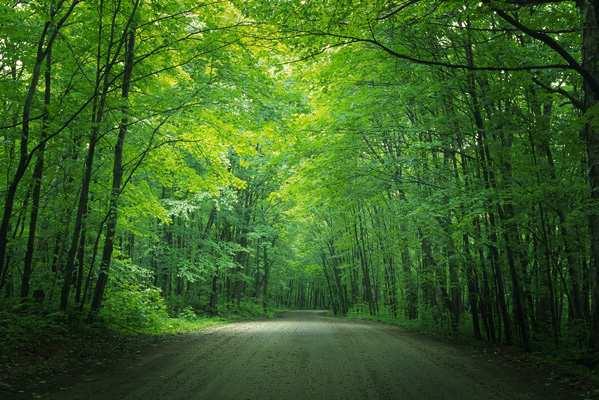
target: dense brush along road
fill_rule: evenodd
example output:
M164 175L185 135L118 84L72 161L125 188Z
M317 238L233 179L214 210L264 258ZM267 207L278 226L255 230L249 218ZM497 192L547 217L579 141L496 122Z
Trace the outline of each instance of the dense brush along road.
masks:
M116 368L84 378L78 383L41 397L55 399L139 399L148 400L183 399L187 400L248 399L344 399L390 399L413 400L453 399L458 400L513 399L571 399L567 392L555 390L540 373L525 367L518 367L469 347L450 345L437 340L416 335L388 325L328 317L325 313L307 312L289 312L274 320L236 323L209 329L178 342L154 347L137 359L129 360Z

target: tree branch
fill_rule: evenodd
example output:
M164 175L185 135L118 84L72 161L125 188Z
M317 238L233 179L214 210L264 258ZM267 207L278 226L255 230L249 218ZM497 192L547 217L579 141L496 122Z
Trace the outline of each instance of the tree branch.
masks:
M433 60L423 59L397 51L389 47L377 40L372 38L362 38L348 35L344 35L321 31L296 31L295 33L307 36L325 36L349 40L348 44L360 42L370 44L397 58L412 62L418 64L432 66L437 66L456 69L461 69L477 71L526 71L537 70L560 69L574 69L570 64L555 64L535 65L513 66L472 66L467 64L453 63Z
M532 77L532 81L539 86L547 91L547 92L560 94L568 99L572 104L576 108L580 110L584 110L584 105L582 101L574 96L573 94L561 88L557 88L547 85L540 80L536 77Z
M505 11L494 6L491 0L483 0L484 3L500 17L504 20L520 30L525 34L545 44L564 59L568 64L570 69L572 69L579 73L582 77L589 85L595 93L599 94L599 83L590 72L583 68L581 64L565 49L554 39L545 33L530 28L523 24L516 18L512 16ZM522 1L518 3L531 3L531 0L527 1Z

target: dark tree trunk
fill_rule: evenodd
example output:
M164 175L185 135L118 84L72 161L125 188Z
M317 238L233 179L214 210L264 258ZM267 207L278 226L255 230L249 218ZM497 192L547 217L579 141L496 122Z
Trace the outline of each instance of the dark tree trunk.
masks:
M26 250L22 277L20 294L22 298L28 297L30 288L30 281L32 273L32 266L35 247L40 200L40 196L44 167L44 160L49 119L49 107L51 99L51 81L52 47L48 46L46 56L46 66L44 74L44 100L42 128L40 139L41 146L38 150L32 178L32 202L29 226L28 238Z
M592 77L595 83L599 82L599 5L597 0L583 0L579 2L583 16L583 38L582 49L583 59L582 66ZM595 208L591 208L589 215L589 223L591 246L591 262L590 271L592 286L592 294L591 327L589 344L591 351L599 352L599 213ZM591 198L593 206L599 203L599 117L595 115L587 120L583 133L587 147L588 176L590 187ZM588 112L594 111L599 103L599 90L585 78L584 83L584 110Z
M36 57L32 70L29 86L24 101L22 113L19 158L15 172L9 184L6 192L2 217L0 224L0 286L3 284L8 266L6 262L6 253L8 241L10 222L12 215L16 196L19 185L27 169L30 159L30 155L28 147L29 143L31 113L35 96L41 75L41 70L48 51L52 46L60 30L72 13L79 0L73 0L69 7L60 19L56 22L48 21L44 24L41 35L38 41ZM52 4L49 14L51 21L55 16L55 11Z
M112 185L108 220L107 218L105 240L97 283L91 305L90 320L97 314L101 306L108 278L109 269L111 263L118 218L118 211L119 199L122 189L121 184L123 172L123 154L125 141L129 123L129 93L133 68L135 44L135 28L131 26L129 32L126 33L127 39L125 55L125 62L121 96L124 102L117 140L114 152L114 159Z

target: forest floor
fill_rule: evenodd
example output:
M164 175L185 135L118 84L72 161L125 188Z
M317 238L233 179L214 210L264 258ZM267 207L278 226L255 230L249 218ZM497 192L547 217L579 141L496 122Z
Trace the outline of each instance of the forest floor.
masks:
M103 400L112 399L234 399L238 400L261 399L392 399L413 400L527 399L531 400L588 399L593 395L554 378L550 372L513 359L498 357L471 346L454 344L381 323L334 318L319 312L288 312L275 319L233 323L209 328L168 341L144 344L136 355L104 368L99 367L74 376L57 376L47 385L12 398L75 399Z

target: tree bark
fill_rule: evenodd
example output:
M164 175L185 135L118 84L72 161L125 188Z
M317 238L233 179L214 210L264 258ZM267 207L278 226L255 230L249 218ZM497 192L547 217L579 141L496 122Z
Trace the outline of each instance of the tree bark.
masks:
M112 186L109 210L109 216L107 220L105 240L97 283L91 305L90 316L92 320L98 312L101 306L108 278L109 269L111 264L118 219L118 211L119 199L122 189L121 184L123 172L123 158L124 146L129 123L129 94L133 69L135 42L135 27L131 26L127 35L127 41L125 53L125 63L123 77L121 97L124 104L122 108L122 117L119 126L119 130L114 155Z
M20 294L22 298L28 297L30 288L30 281L32 273L32 266L35 247L40 200L40 196L44 166L44 160L49 119L49 107L51 99L51 83L52 47L48 46L46 56L46 66L44 74L44 101L42 127L40 138L41 145L37 152L37 156L32 177L32 202L29 226L28 238L26 250L22 277Z
M5 197L3 212L0 224L0 286L2 285L8 266L6 262L6 253L8 241L10 221L13 212L15 199L19 185L27 169L30 159L29 148L28 150L30 131L30 122L33 103L41 75L41 69L44 63L48 51L52 46L60 30L72 13L74 9L80 0L73 0L63 16L58 21L54 22L54 18L56 14L52 2L49 14L51 19L45 23L40 37L38 43L36 57L31 74L30 83L25 97L22 111L21 126L21 132L19 150L19 160L14 174L9 184Z
M586 122L584 128L583 135L586 141L587 150L588 176L592 206L588 216L590 232L591 248L592 307L591 314L591 326L589 344L591 351L598 352L599 348L599 212L595 209L599 201L599 118L598 114L599 100L599 92L588 79L584 79L584 110L586 114ZM594 78L595 82L599 82L599 2L595 0L582 0L580 2L583 19L582 67Z

